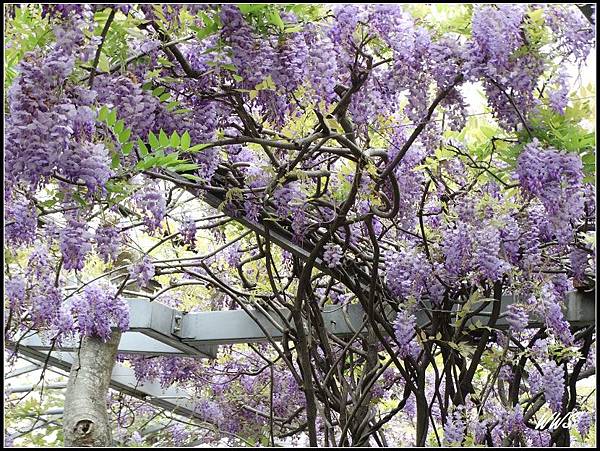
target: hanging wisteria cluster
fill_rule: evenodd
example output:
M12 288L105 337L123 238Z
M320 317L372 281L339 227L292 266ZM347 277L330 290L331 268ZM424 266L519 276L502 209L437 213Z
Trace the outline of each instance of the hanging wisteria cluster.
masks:
M573 5L458 5L437 21L427 11L435 6L390 4L314 5L115 5L20 5L7 22L30 20L45 24L51 38L15 58L13 83L6 87L5 176L6 291L5 337L11 344L32 327L56 338L95 337L107 343L114 331L129 329L126 297L142 297L188 311L236 309L289 310L284 340L222 348L216 361L123 354L117 358L133 368L139 382L158 381L163 388L176 384L194 393L195 411L208 428L205 441L269 445L378 446L565 446L589 436L593 415L576 382L596 373L588 358L594 345L594 327L575 327L566 322L564 300L570 291L590 292L595 286L595 237L594 137L585 124L587 106L573 94L574 77L564 66L583 67L595 46L594 21ZM365 312L363 327L350 337L329 335L320 312L331 303L341 309L359 303ZM580 410L577 438L569 429L538 428L536 421L545 414L563 415ZM136 427L145 414L124 413L115 437L123 443L145 443ZM191 441L193 428L182 424L166 427L159 439L179 447ZM485 114L469 114L474 90L483 93ZM500 301L508 296L514 302L501 313Z

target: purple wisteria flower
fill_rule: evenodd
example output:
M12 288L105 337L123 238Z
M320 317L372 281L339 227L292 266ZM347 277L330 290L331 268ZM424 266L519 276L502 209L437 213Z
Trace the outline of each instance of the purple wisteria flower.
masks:
M523 306L515 304L511 304L507 307L506 316L506 320L511 330L516 333L523 331L527 325L529 320L528 315Z
M410 356L414 358L418 355L420 348L415 339L416 317L403 310L398 313L394 323L394 333L399 346L399 355L402 359Z
M155 269L154 265L149 257L146 255L130 268L129 273L131 278L141 287L147 287L149 283L150 279L154 278L155 273Z
M100 283L96 283L87 286L81 295L77 295L72 302L72 311L77 319L77 326L80 333L85 336L95 336L107 342L111 336L111 329L114 327L122 331L128 330L129 326L129 312L127 304L119 297L115 296L116 291L113 287Z
M67 270L74 270L79 271L83 269L85 262L85 258L92 249L91 241L92 235L87 229L86 223L74 217L70 217L60 235L60 247L63 258L63 267Z
M565 382L564 375L564 370L553 361L549 361L542 364L542 376L544 396L550 407L555 412L559 412L562 406L564 390L565 390L564 383Z
M332 243L329 243L324 246L323 260L329 268L335 268L339 266L343 258L343 254L342 250L340 246Z

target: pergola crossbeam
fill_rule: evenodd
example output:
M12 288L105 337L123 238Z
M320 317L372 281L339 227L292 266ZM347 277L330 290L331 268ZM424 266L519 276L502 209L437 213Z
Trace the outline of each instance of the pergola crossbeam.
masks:
M120 363L116 363L112 371L110 387L120 392L148 402L157 407L165 409L175 414L193 418L201 418L194 409L194 401L188 392L173 386L164 388L157 382L138 382L134 370ZM25 357L35 360L43 364L47 362L48 366L61 369L69 372L74 360L73 352L52 351L49 356L47 350L36 349L20 344L17 351Z
M241 310L192 313L185 313L158 303L140 299L129 299L131 331L124 333L120 343L119 352L152 356L161 355L184 356L199 358L215 358L219 345L265 341L267 338L255 321L259 321L272 339L282 339L285 328L280 316L289 317L289 311L283 309L268 315L259 311L253 311L249 314ZM176 387L162 388L158 382L138 382L133 369L117 362L113 370L110 387L121 392L146 401L153 405L187 417L200 418L194 410L194 401L189 393ZM27 359L69 372L77 349L75 341L64 341L59 348L53 348L49 340L36 333L20 339L17 343L6 344ZM351 336L363 325L364 313L359 304L343 306L325 306L322 314L325 325L329 332L341 337ZM574 327L582 327L595 324L595 292L569 292L564 301L564 318ZM469 319L470 323L484 325L488 323L492 300L480 314ZM417 323L422 326L428 322L429 315L422 309L417 312ZM533 327L544 325L542 316L531 315L529 326ZM501 313L505 312L509 304L515 301L513 297L507 296L501 300ZM507 328L506 320L501 315L495 327ZM390 311L387 315L392 319L394 312ZM435 309L427 307L430 315Z
M119 348L120 353L140 354L153 356L164 355L186 356L198 358L216 358L219 345L225 345L281 340L289 327L283 319L290 319L290 313L286 308L270 313L263 310L238 310L185 313L158 303L140 299L129 299L130 331L123 334ZM365 315L359 303L344 306L328 305L321 312L327 331L341 338L353 336L363 325ZM567 294L564 303L564 317L574 328L595 324L595 292L584 293L575 291ZM19 343L30 348L45 351L52 349L51 341L35 334L21 338ZM488 306L467 320L466 325L487 326L494 299L485 299L477 302L487 302ZM422 327L427 325L430 315L439 310L426 303L425 308L416 311L417 324ZM502 329L508 326L503 315L509 305L515 301L514 297L506 296L501 299L500 316L494 327ZM78 348L78 340L64 340L59 349L63 351L72 351ZM544 324L543 314L531 314L529 327L538 327ZM388 318L393 321L395 313L390 309L387 313Z

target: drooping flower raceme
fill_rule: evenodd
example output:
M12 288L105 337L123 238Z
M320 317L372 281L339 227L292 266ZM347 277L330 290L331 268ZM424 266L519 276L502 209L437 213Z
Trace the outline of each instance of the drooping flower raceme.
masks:
M465 431L465 425L459 410L455 410L452 414L448 416L447 421L444 427L444 443L446 446L453 445L460 445L464 439Z
M540 295L535 302L539 312L545 320L548 331L558 338L564 345L571 346L574 340L569 324L565 318L561 307L562 303L557 297L552 284L544 284Z
M506 320L511 330L518 333L524 330L528 323L528 315L524 308L516 304L511 304L507 307L506 316Z
M498 229L488 226L477 230L475 234L475 241L476 243L474 255L478 269L483 277L495 281L499 279L510 267L506 261L499 257L500 247L500 234Z
M398 314L394 322L394 334L399 346L399 355L401 358L414 357L419 354L419 346L416 341L415 337L416 317L402 309Z
M72 306L72 310L77 319L77 326L80 333L85 336L94 336L106 341L110 339L111 333L111 328L115 327L122 331L128 330L129 326L129 312L127 304L120 297L115 296L116 291L113 287L99 283L95 283L87 286L81 295L77 295L73 301Z
M117 258L121 244L120 239L120 234L118 229L112 226L100 226L96 231L95 238L97 249L97 253L106 264L110 260L114 260Z
M577 425L577 429L581 436L585 438L588 434L592 424L593 420L592 416L589 412L585 411L580 413L578 419Z
M472 236L471 231L466 224L461 222L456 224L456 228L450 228L444 232L442 247L445 258L445 267L448 273L455 277L463 276L472 268Z
M584 207L582 182L583 175L581 158L575 154L565 154L552 149L543 149L539 141L535 139L526 146L517 161L517 175L523 191L538 198L543 205L548 216L554 233L559 243L564 244L572 237L573 233L571 222L582 216Z
M188 216L185 216L182 221L179 232L180 232L183 242L190 245L192 248L195 246L197 227L195 221Z
M160 226L166 214L166 200L160 189L156 186L148 186L140 192L135 195L135 200L139 208L142 209L144 216L144 222L149 233L154 233Z
M335 244L330 243L324 246L323 259L329 268L336 268L340 263L342 259L343 255L342 250L340 246Z
M61 162L60 171L67 178L75 182L81 182L86 185L90 193L92 193L99 189L103 190L112 173L110 169L110 160L107 148L102 144L96 144L88 142L73 143L65 153Z
M561 408L565 388L564 385L564 370L553 361L549 361L541 364L543 372L542 376L543 380L543 389L545 398L553 412L559 412Z
M151 278L155 276L155 269L153 264L150 258L146 255L138 262L131 267L129 272L132 279L135 280L138 285L142 287L147 287Z
M35 208L30 203L23 200L17 200L11 199L7 204L5 209L6 219L4 231L6 239L9 243L18 246L32 244L35 239L37 227L37 217Z
M403 249L396 253L391 253L385 257L386 261L386 277L388 286L393 294L399 298L407 298L411 296L419 298L424 291L431 275L431 268L427 261L427 257L419 250L414 248L410 248L405 250Z
M63 265L66 270L74 270L79 271L83 269L86 255L92 250L91 240L92 236L87 230L86 223L74 217L68 219L66 226L61 230L60 241L60 247L63 257Z

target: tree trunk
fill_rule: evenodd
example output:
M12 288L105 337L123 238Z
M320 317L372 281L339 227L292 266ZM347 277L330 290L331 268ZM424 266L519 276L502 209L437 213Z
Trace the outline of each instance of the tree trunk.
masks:
M64 413L64 446L81 447L89 447L110 446L112 441L107 405L107 395L121 334L119 331L113 329L111 339L106 343L95 337L84 337L81 341L81 345L71 369L65 398Z

